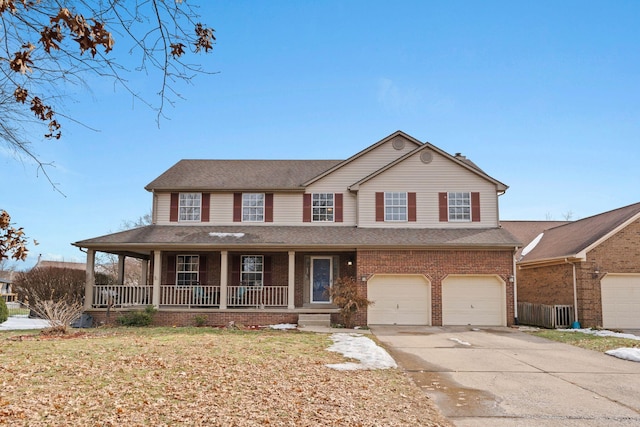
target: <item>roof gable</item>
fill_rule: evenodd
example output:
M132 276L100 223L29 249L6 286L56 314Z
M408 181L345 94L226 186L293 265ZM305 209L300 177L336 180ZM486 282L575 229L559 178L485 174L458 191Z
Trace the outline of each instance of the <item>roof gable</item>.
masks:
M536 264L555 260L572 259L586 260L586 253L591 250L634 221L640 219L640 203L631 205L586 218L553 228L545 231L539 243L521 259L520 264Z
M422 146L423 143L407 134L399 130L393 133L343 161L337 164L333 167L305 182L304 185L308 186L334 172L365 156L375 150L391 141L397 141L402 142L406 141L418 147Z
M427 157L430 150L440 155L465 169L496 185L497 191L506 191L508 186L484 173L479 167L465 157L460 155L452 156L439 148L427 142L401 157L388 164L369 175L358 181L349 187L350 190L357 191L358 187L366 182L412 157L418 155L422 157Z

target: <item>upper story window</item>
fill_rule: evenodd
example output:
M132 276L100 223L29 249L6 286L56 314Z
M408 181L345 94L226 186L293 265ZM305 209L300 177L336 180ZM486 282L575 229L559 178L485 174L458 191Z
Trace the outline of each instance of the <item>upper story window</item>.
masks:
M242 193L242 222L264 222L264 217L265 197L264 193Z
M448 217L449 221L471 221L471 193L467 192L448 192Z
M201 217L201 193L180 193L179 198L179 203L178 207L179 215L179 221L200 221Z
M264 264L264 257L261 255L243 255L241 258L241 267L240 278L242 285L251 286L263 286Z
M199 255L178 255L176 259L176 285L178 286L185 287L192 286L198 283L199 279Z
M385 192L384 197L385 221L407 221L407 192Z
M312 222L334 222L334 193L312 193Z

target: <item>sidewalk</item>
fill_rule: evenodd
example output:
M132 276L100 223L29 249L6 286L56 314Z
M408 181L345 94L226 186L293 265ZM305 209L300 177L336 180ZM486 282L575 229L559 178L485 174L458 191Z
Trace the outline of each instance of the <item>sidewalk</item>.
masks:
M0 324L0 331L15 330L42 329L46 328L50 326L48 321L41 319L35 319L29 318L25 315L26 316L13 316L9 317L7 321Z

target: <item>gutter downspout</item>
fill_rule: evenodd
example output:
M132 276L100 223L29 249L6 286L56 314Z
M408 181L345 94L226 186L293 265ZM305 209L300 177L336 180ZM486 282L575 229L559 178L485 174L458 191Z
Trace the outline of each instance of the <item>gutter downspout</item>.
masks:
M516 256L517 246L514 250L513 259L513 269L512 273L513 281L514 305L514 314L515 320L514 318L515 325L518 325L518 318L517 295L517 286L516 263Z
M573 281L574 303L574 321L572 326L575 330L580 328L580 324L578 318L578 313L577 292L576 266L575 263L572 263L573 269Z

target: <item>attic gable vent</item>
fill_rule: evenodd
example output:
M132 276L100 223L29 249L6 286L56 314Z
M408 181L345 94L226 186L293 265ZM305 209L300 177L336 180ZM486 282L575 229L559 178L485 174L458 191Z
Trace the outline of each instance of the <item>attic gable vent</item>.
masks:
M393 148L397 150L400 150L404 148L405 146L405 142L404 138L400 137L395 137L392 143Z
M420 155L420 159L423 163L428 164L433 160L433 155L431 151L425 150Z

